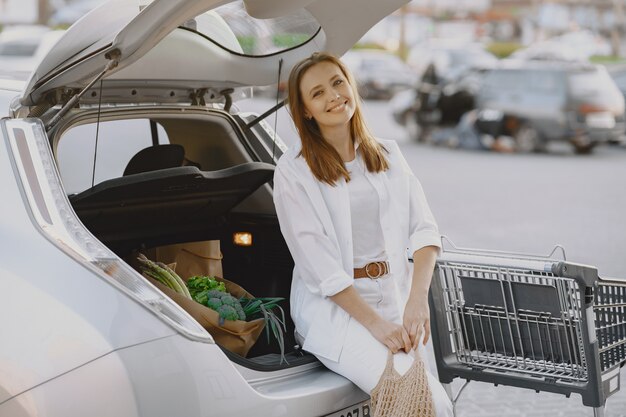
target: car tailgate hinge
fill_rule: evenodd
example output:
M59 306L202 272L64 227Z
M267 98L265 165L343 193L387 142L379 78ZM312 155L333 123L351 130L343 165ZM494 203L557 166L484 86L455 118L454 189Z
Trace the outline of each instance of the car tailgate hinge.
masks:
M67 101L59 111L46 125L46 130L49 131L54 127L69 110L75 106L80 98L98 81L108 72L112 70L118 66L121 55L119 49L115 49L112 51L108 52L105 56L109 61L101 72L80 91L76 94L68 101Z
M202 89L195 90L190 94L191 104L195 106L206 106L205 96L207 93L208 89L206 88L200 88Z

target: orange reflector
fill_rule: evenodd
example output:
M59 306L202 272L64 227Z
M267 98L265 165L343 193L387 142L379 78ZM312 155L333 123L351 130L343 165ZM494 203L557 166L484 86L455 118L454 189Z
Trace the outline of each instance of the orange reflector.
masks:
M252 234L248 232L237 232L233 234L233 243L238 246L251 246L252 244Z

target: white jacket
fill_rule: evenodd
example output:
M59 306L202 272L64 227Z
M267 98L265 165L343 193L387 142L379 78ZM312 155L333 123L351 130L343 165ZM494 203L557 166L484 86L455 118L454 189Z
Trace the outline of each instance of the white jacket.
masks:
M298 157L301 147L293 146L278 161L274 176L274 200L281 230L295 262L290 299L291 313L297 332L304 337L303 349L333 361L338 361L342 348L350 318L349 314L328 297L350 286L353 282L353 250L349 193L345 180L341 178L333 187L316 179L302 156ZM385 172L371 173L365 169L366 176L376 191L372 198L378 198L381 225L384 237L384 244L393 279L397 284L397 290L405 304L410 288L412 275L407 253L412 255L416 250L429 245L440 246L440 235L420 184L402 155L395 141L379 140L389 152L387 156L390 168ZM365 163L357 153L358 164Z

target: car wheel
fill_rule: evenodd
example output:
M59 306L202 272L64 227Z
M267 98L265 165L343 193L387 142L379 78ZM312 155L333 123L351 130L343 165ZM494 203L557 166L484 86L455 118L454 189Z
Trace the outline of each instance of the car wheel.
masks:
M515 143L515 151L523 153L538 152L545 151L545 143L539 132L529 124L525 123L520 126L515 132L513 136Z
M433 127L425 126L424 127L420 127L420 129L417 137L417 141L420 143L430 143L433 131Z
M578 143L573 143L574 147L575 153L581 155L591 154L596 144L597 143L591 143L584 144Z
M404 125L410 140L419 140L421 133L422 129L417 119L417 115L415 111L409 111L405 113L404 120Z

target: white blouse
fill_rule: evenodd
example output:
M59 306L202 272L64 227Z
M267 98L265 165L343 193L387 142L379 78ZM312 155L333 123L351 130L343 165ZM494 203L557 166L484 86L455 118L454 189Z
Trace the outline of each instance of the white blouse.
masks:
M354 263L354 268L361 268L370 262L385 260L385 252L384 239L380 223L379 205L378 199L374 198L376 191L365 175L365 168L364 163L357 152L355 159L344 164L349 172L351 179L347 184L350 200L350 205Z
M292 281L290 300L291 315L298 333L304 338L303 349L316 355L335 361L339 360L351 316L328 297L333 295L353 284L354 246L351 223L353 216L351 212L349 187L343 177L333 185L317 181L301 154L301 145L297 144L282 155L275 169L273 194L276 211L281 230L295 263ZM384 251L393 275L394 292L404 297L400 302L403 307L409 294L412 278L412 268L408 261L408 255L425 246L441 246L440 237L435 220L429 208L422 188L394 141L379 140L388 152L389 170L373 174L365 170L364 175L375 191L370 198L378 203L379 224L383 237Z

